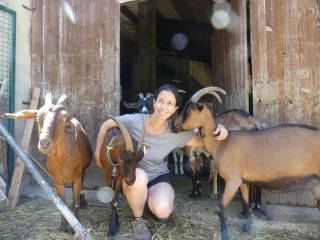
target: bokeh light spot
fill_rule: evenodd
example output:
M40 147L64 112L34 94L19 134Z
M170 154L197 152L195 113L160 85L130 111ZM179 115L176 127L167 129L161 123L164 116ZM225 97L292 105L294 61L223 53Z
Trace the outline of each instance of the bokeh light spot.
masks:
M188 42L188 36L187 38L186 34L182 33L178 33L174 35L171 40L171 45L174 50L180 50L178 51L182 50L187 46Z

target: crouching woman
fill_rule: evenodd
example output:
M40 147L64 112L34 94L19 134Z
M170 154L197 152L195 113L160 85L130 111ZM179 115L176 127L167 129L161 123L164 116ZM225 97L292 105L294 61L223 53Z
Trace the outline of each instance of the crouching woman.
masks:
M143 213L146 202L157 221L164 223L168 222L174 207L174 198L175 194L172 186L171 175L164 160L171 151L177 147L182 147L186 145L196 147L202 147L202 140L191 132L172 133L171 128L171 122L170 118L177 110L181 103L181 98L178 89L172 85L167 84L161 86L154 95L153 106L155 111L151 114L142 114L145 124L146 132L144 144L150 147L147 151L143 158L138 164L136 171L136 181L132 186L128 186L123 180L122 186L124 195L126 196L134 217L133 226L133 237L137 240L142 240L151 239L151 234L147 227L143 218ZM141 127L141 117L137 114L126 114L118 117L118 120L123 123L130 134L136 140L140 139ZM96 164L102 168L100 161L100 153L102 144L107 131L118 125L111 119L103 123L101 127L98 135L95 153ZM214 133L217 140L222 140L226 138L228 134L227 130L222 125L218 125Z

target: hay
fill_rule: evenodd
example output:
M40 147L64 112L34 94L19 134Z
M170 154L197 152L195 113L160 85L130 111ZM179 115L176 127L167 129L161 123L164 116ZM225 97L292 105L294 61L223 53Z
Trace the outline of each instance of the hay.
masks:
M177 240L212 239L220 239L220 223L216 215L208 220L203 218L203 211L199 211L199 208L195 208L203 205L208 199L210 192L206 195L194 201L189 199L187 195L191 187L190 180L186 177L175 177L179 180L175 186L176 195L175 202L175 208L170 221L166 224L159 223L154 220L150 211L146 210L145 215L149 228L153 235L154 240ZM41 240L53 239L65 240L74 239L71 234L61 233L57 232L60 224L60 213L51 201L40 198L29 199L31 198L21 197L15 210L0 213L0 240L24 239ZM80 220L83 226L91 230L91 235L94 240L101 240L108 239L108 226L112 208L99 206L90 206L85 209L80 209ZM290 239L306 239L305 237L289 234L291 233L262 233L264 232L245 234L242 233L242 224L229 225L229 233L231 239L247 240L260 239L258 240L273 239L285 240ZM132 239L132 213L126 202L119 205L118 211L121 228L115 239ZM211 199L210 203L214 208L215 202ZM185 213L186 208L191 211ZM204 206L205 210L208 207Z

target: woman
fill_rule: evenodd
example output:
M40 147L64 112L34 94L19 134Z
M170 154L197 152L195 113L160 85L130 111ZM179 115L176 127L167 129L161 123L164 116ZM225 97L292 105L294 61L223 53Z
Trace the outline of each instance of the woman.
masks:
M150 147L147 151L142 160L140 161L136 170L136 181L132 186L128 186L123 180L123 192L126 197L131 208L135 219L133 222L133 231L135 239L151 239L151 234L145 224L143 217L143 212L146 201L149 208L159 222L167 223L174 207L174 190L172 186L170 173L164 159L174 148L179 147L187 146L201 147L203 146L200 138L189 131L174 134L171 130L171 123L170 116L175 113L181 103L181 98L177 88L168 84L161 86L157 91L154 96L153 104L154 108L154 113L149 115L145 114L142 115L145 121L146 135L145 134L144 144ZM117 117L125 126L134 139L140 139L141 127L141 117L137 114L129 114ZM100 149L107 131L118 125L111 119L103 123L98 135L95 156L96 162L99 167L102 167L100 161ZM220 140L225 139L228 134L227 130L220 124L213 134L219 134L215 139Z

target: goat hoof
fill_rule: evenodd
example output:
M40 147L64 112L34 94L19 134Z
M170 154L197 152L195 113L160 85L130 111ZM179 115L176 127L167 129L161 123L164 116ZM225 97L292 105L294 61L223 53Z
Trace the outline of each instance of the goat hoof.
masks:
M86 201L84 200L85 201L80 201L80 209L84 209L88 207L88 205Z
M116 236L116 233L120 231L120 227L118 226L115 227L111 229L109 229L108 234L109 237L112 238Z
M249 233L250 231L250 229L247 225L246 223L243 227L242 232L245 233Z
M212 197L210 198L217 199L219 198L218 194L211 193L213 194L209 195Z
M263 219L264 217L264 220L271 220L271 219L267 214L265 211L260 208L253 207L255 208L252 209L252 213L260 219Z
M59 232L68 233L68 231L67 227L60 227L59 230Z
M247 219L246 213L243 209L243 211L241 211L238 215L239 218L242 219Z
M195 193L190 193L192 194L187 195L194 200L196 199L196 197Z
M221 240L229 240L229 236L227 231L222 231L221 234Z
M75 231L72 227L70 230L70 233L74 235L75 233Z

